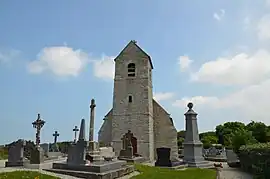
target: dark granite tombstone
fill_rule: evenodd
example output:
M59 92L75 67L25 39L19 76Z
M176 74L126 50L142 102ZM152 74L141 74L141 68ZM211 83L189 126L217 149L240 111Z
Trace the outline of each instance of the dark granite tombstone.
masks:
M172 167L172 163L170 159L170 153L171 149L169 148L158 148L156 149L157 155L157 161L155 162L155 166L170 167Z
M8 151L8 160L5 164L6 167L10 167L23 166L24 162L24 157L23 155L24 151L24 147L26 144L27 143L23 140L19 140L11 146L10 147Z

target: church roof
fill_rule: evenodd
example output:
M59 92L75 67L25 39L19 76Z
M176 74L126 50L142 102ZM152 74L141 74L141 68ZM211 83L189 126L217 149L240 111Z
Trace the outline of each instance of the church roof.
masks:
M138 46L136 41L135 40L131 40L119 54L114 60L115 62L117 60L122 53L124 53L127 48L134 45L135 46L146 56L148 57L146 58L148 58L152 69L153 69L153 65L151 59L151 57L139 46Z

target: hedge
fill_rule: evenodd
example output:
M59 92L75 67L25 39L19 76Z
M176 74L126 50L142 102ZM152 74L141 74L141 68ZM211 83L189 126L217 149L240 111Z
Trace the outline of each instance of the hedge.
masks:
M261 179L269 179L270 177L270 142L266 143L260 143L249 145L242 146L240 147L238 155L240 160L241 166L242 169L247 172L251 172L256 178Z

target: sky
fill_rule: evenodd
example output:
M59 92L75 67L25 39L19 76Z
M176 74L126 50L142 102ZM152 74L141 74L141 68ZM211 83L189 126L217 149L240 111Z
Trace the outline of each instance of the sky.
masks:
M200 1L174 0L165 1L161 0L113 1L86 1L58 0L37 1L31 0L24 1L2 0L0 6L0 144L8 143L21 138L28 140L34 140L36 132L31 123L36 120L38 112L46 122L41 132L41 142L53 142L52 134L56 130L60 133L59 141L73 140L74 134L72 130L75 125L80 125L80 121L83 117L89 127L89 105L92 98L96 99L95 132L95 140L104 117L112 106L114 64L113 60L127 44L131 40L136 40L138 45L151 56L154 68L153 73L153 85L154 97L171 115L178 130L183 130L185 125L184 113L188 102L194 102L194 109L198 114L199 132L214 130L216 126L228 121L238 121L247 123L252 120L263 122L270 126L270 0L229 0L225 1L217 0Z

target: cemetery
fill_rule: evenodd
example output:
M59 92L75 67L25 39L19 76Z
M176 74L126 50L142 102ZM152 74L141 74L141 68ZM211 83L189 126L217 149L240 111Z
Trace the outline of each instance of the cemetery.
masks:
M12 172L0 173L8 178L15 178L22 173L28 177L39 175L43 178L63 178L67 177L99 179L130 178L145 179L154 178L209 179L220 178L222 173L236 167L240 168L246 172L250 172L254 175L269 178L269 144L270 138L269 127L261 123L252 122L246 125L239 122L230 122L217 126L215 130L199 134L198 115L194 110L194 106L192 102L187 103L187 110L184 114L185 131L177 131L170 115L153 97L151 76L153 65L150 57L137 45L136 41L132 40L128 44L115 59L115 67L116 73L115 78L112 109L106 114L98 134L98 141L94 140L95 111L96 103L93 98L90 103L88 138L85 118L80 120L80 127L76 126L69 131L74 132L74 139L64 145L57 141L62 131L53 131L53 144L41 143L42 138L41 131L44 125L48 125L38 113L37 119L31 124L36 131L35 143L20 139L7 146L8 152L2 155L7 157L3 171L16 170ZM136 63L132 59L142 58ZM30 173L34 170L41 173ZM48 175L43 176L44 172Z

